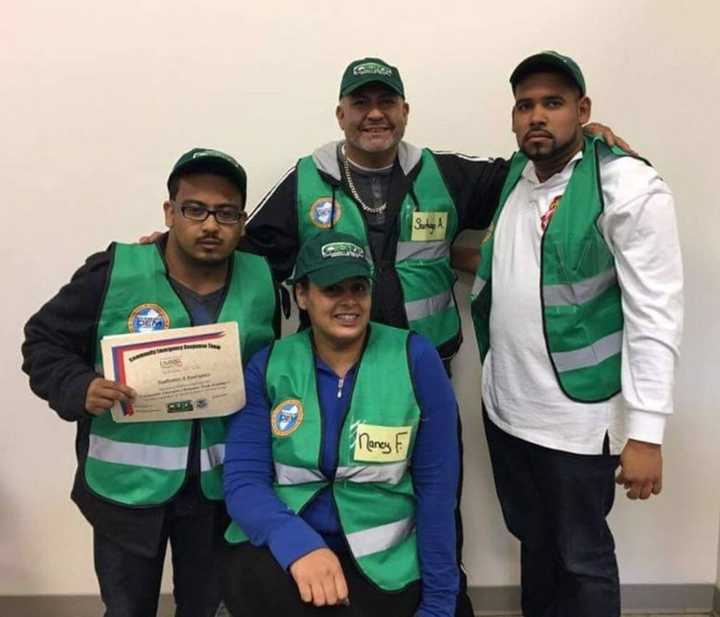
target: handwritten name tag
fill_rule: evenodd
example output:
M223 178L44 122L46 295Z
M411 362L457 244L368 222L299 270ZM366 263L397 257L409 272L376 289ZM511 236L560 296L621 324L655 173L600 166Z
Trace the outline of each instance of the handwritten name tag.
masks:
M446 236L447 222L448 212L414 212L412 218L412 230L411 241L443 240Z
M395 462L407 459L413 426L385 426L365 424L360 423L357 427L354 455L355 461L380 462Z

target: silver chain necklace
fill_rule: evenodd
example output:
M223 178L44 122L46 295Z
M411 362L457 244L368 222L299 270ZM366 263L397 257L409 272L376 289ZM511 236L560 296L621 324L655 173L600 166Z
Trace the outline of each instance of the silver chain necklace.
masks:
M351 176L351 171L348 157L343 150L344 158L344 169L346 177L351 193L354 198L364 211L373 214L381 214L386 210L387 202L382 203L380 206L375 207L371 207L365 204L355 186Z

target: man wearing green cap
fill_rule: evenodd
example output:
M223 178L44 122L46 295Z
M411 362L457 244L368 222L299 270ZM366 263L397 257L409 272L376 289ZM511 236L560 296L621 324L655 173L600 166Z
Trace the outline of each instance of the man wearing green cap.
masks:
M439 356L428 340L414 333L371 322L371 271L363 242L353 236L332 230L309 238L299 250L293 282L297 304L309 314L310 328L282 340L255 355L246 369L247 405L229 423L225 472L226 502L234 522L227 535L230 547L224 572L225 601L234 616L300 617L320 614L315 607L336 607L327 612L338 617L453 617L458 583L454 513L459 467L458 444L456 436L457 403Z
M589 120L591 107L583 74L575 61L556 52L541 52L522 61L509 78L515 98L511 122L520 150L513 157L490 233L480 248L480 263L473 289L472 313L483 363L482 384L485 424L498 495L507 526L522 543L522 608L527 617L553 616L616 617L620 615L619 579L612 535L605 520L614 500L615 481L626 489L629 499L646 499L662 490L661 446L666 419L673 409L672 389L682 327L682 267L671 190L648 163L598 139L583 136L582 125Z
M108 250L92 255L67 285L29 320L25 328L23 369L30 377L31 388L65 420L76 422L78 465L72 497L93 528L95 566L107 617L147 617L156 613L167 540L171 543L177 617L213 617L220 603L219 550L227 520L223 502L222 481L224 422L222 418L115 424L108 410L115 402L132 400L133 388L103 378L100 340L107 335L236 321L240 332L242 356L246 358L273 339L276 297L270 270L263 258L234 250L244 233L246 185L245 171L233 158L219 151L196 148L180 157L168 179L169 199L163 204L168 231L153 244L136 245L111 244Z

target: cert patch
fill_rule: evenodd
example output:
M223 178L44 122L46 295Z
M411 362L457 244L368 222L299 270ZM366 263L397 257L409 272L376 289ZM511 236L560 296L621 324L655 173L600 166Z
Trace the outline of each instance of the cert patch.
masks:
M333 219L333 202L332 197L322 197L314 202L310 209L310 218L312 223L317 227L323 229L328 229L339 221L342 215L342 211L341 204L335 200L334 215Z
M271 413L271 429L273 434L277 436L284 437L289 435L299 428L303 420L303 407L301 401L294 399L289 399L282 402L273 409Z
M412 228L411 241L428 241L445 239L446 235L448 214L447 212L414 212L412 216Z
M170 325L170 318L166 311L160 306L156 304L148 303L150 304L142 304L134 308L131 312L128 318L128 330L133 333L138 332L148 332L169 329Z
M358 461L379 462L393 462L402 461L407 458L410 445L413 426L386 426L374 425L359 423L357 428L354 452L354 460Z

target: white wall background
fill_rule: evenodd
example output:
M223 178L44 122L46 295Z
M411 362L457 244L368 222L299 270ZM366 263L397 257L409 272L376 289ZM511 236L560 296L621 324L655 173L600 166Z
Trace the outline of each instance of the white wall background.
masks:
M222 148L238 156L250 174L250 203L255 203L296 158L339 134L333 116L341 72L350 59L376 54L401 67L411 108L407 139L417 144L478 154L508 155L514 147L508 119L512 100L507 78L518 61L539 49L556 48L577 58L586 73L595 118L610 124L659 167L676 194L687 281L686 335L677 389L677 414L667 430L665 494L649 503L629 503L620 493L612 518L625 583L710 583L716 581L720 494L719 435L720 260L717 186L720 82L719 5L716 1L584 0L568 3L451 1L349 2L334 0L239 2L232 0L124 2L10 0L4 3L0 29L0 190L2 221L0 264L4 291L0 383L5 399L0 445L0 594L95 593L89 528L68 499L74 465L73 430L30 393L20 367L21 328L27 317L58 289L87 256L115 239L129 241L160 226L166 174L178 155L194 145ZM465 421L465 483L466 559L472 585L504 585L518 582L518 549L504 530L494 494L479 416L478 360L470 330L456 364L456 381Z

